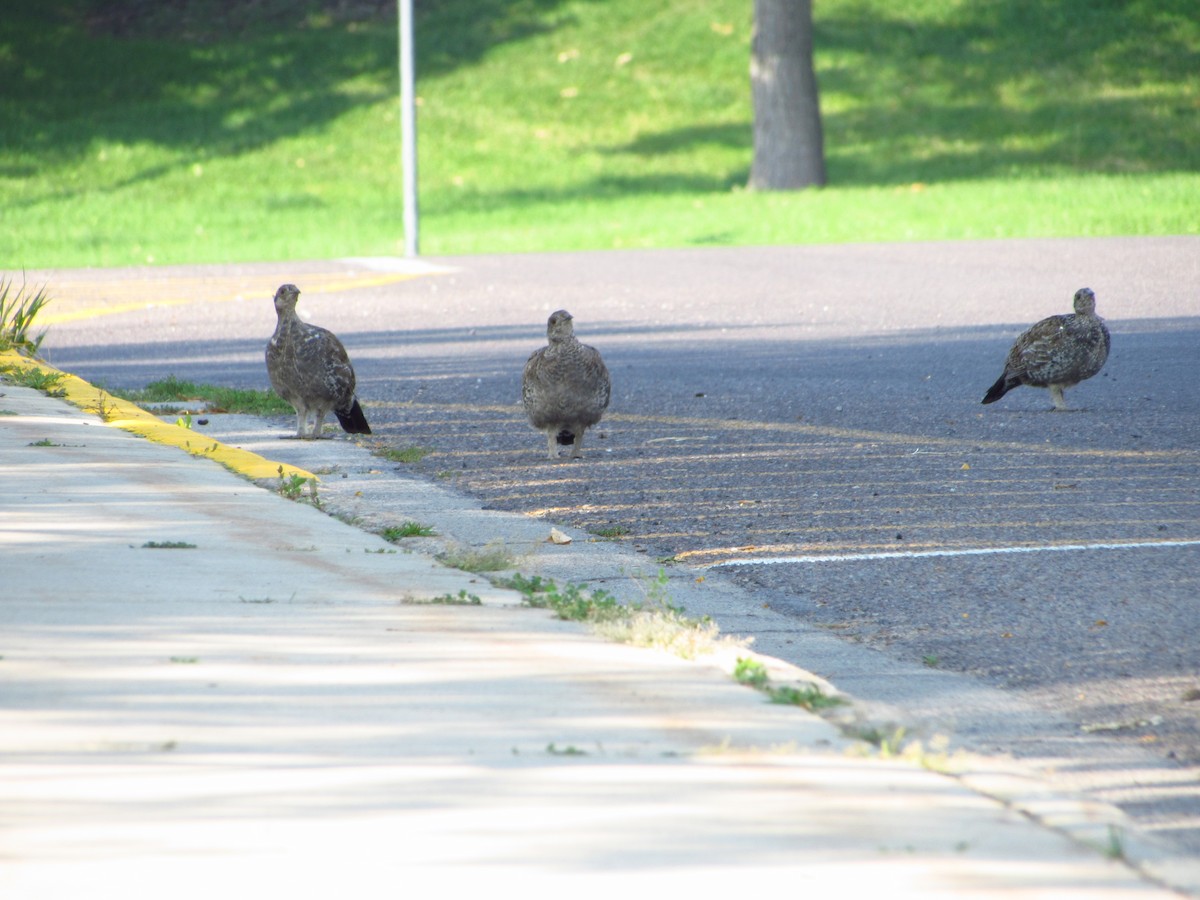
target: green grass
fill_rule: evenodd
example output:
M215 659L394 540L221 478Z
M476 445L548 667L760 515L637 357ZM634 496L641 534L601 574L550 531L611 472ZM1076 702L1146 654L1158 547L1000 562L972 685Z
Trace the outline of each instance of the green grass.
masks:
M24 282L14 289L14 280L0 278L0 350L16 349L30 356L36 356L46 333L45 329L35 334L30 333L34 321L39 313L49 301L45 286L31 292Z
M385 527L380 533L385 540L393 542L406 538L415 537L428 537L436 535L436 531L432 527L424 525L415 521L406 521L400 525Z
M612 594L601 589L587 591L583 586L572 583L560 588L554 581L537 576L527 577L518 573L498 583L523 594L523 603L528 607L552 610L561 620L594 623L610 621L628 616L629 612Z
M447 566L473 573L496 572L512 568L516 562L516 557L507 549L502 541L496 540L479 549L461 545L452 546L437 556L438 561Z
M809 683L794 685L775 685L770 682L770 677L766 667L761 661L749 658L739 657L732 673L734 680L741 684L757 689L766 694L770 702L777 704L799 706L810 711L816 711L838 707L846 704L845 700L839 697L826 694L818 685Z
M288 414L295 412L289 404L272 391L261 391L249 389L237 389L178 380L173 375L159 381L152 382L141 390L111 390L113 395L137 404L160 404L176 402L184 403L202 401L207 403L211 412L237 413L264 416Z
M594 536L610 539L615 539L629 535L628 527L619 525L600 527L588 529Z
M0 369L0 376L7 382L40 391L50 397L64 397L67 391L61 384L63 373L47 372L33 366L2 365Z
M585 623L600 635L614 641L641 647L656 648L687 659L694 659L722 647L743 647L745 641L721 635L718 626L707 617L696 619L687 616L682 608L672 603L667 593L668 579L661 570L658 577L641 582L646 599L630 604L623 604L612 594L602 589L587 589L580 585L571 583L561 587L552 580L537 576L527 577L518 573L497 581L499 585L521 592L525 606L552 610L560 619Z
M787 195L746 192L752 122L747 76L751 4L738 0L427 0L418 12L422 249L430 254L630 247L1068 235L1195 233L1200 229L1200 31L1193 0L1058 0L826 0L816 5L816 45L830 187ZM318 0L123 2L138 13L124 30L84 24L116 0L9 0L0 42L0 257L11 267L236 261L398 253L401 247L395 13L353 21L322 11Z
M374 455L392 462L411 464L419 462L432 452L432 449L413 445L403 448L395 448L381 447L371 451Z
M432 598L425 602L436 605L468 605L477 606L482 605L482 601L479 596L469 592L465 589L461 589L455 596L449 593Z

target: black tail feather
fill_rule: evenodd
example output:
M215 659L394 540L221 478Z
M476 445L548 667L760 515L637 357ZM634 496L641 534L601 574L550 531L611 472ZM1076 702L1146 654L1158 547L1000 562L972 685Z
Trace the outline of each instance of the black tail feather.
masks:
M372 434L371 430L358 400L354 399L349 410L335 410L335 414L344 431L351 434Z
M989 389L981 402L984 404L992 403L998 400L1014 386L1007 383L1007 375L1002 375Z
M556 435L557 444L567 446L572 445L575 441L575 437L574 433L567 429L563 429Z

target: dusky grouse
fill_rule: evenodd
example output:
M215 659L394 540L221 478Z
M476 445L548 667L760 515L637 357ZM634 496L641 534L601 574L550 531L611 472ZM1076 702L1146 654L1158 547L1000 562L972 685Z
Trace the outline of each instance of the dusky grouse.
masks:
M1103 320L1095 312L1095 294L1090 288L1081 288L1074 295L1074 313L1050 316L1036 323L1017 338L1007 357L1003 373L987 392L981 403L992 403L1017 386L1024 385L1049 389L1055 410L1068 410L1063 394L1064 389L1074 386L1098 373L1106 362L1110 347L1110 334Z
M558 310L549 317L547 327L548 345L532 353L524 367L522 383L522 401L531 425L547 435L548 458L558 458L558 444L571 445L571 458L580 457L585 430L599 422L609 402L611 390L610 376L599 352L592 347L579 342L573 334L573 316L567 310Z
M271 385L278 394L296 409L298 439L319 438L325 416L332 410L345 431L352 434L370 434L371 430L355 394L356 378L346 350L338 338L328 330L302 321L296 313L296 303L300 292L294 284L282 284L273 296L278 325L266 348L266 365Z

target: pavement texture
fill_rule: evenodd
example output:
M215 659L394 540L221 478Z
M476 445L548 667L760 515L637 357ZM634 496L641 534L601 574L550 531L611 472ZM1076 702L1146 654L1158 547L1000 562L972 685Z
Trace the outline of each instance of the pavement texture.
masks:
M627 566L651 576L664 564L675 600L755 639L754 648L819 674L863 706L883 707L869 728L995 757L1011 757L1060 789L1119 807L1138 827L1174 844L1178 857L1200 858L1200 399L1192 388L1199 335L1200 236L1079 238L472 256L420 261L383 258L11 273L52 289L45 359L98 385L131 390L168 376L238 388L266 387L262 348L276 321L270 297L282 281L302 286L301 315L340 334L354 361L377 452L420 450L419 461L376 459L377 475L348 466L321 484L327 510L345 487L349 512L389 527L403 522L413 494L389 470L465 495L485 507L601 535L643 557ZM544 341L545 317L566 304L582 338L602 350L614 376L613 403L579 465L547 461L517 402L521 364ZM1018 390L990 407L978 403L1015 335L1042 315L1064 310L1080 285L1094 288L1113 335L1113 351L1103 373L1068 392L1072 413L1049 413L1045 392ZM522 521L440 515L436 502L422 512L440 533L481 548ZM553 571L558 555L537 553L522 563L544 574L638 595L628 575L594 566ZM215 415L191 433L250 447L260 435ZM270 440L264 456L307 465L290 443Z
M127 408L103 407L104 396L69 378L69 401L0 381L0 556L5 590L0 622L0 897L73 899L119 884L121 897L243 895L255 884L278 896L391 896L403 886L597 895L796 890L813 897L877 890L893 897L1166 897L1200 885L1194 860L1179 859L1134 829L1116 809L1062 794L1003 761L937 751L903 760L855 737L855 723L872 718L852 701L826 717L774 703L728 675L747 649L727 646L693 660L611 641L521 603L520 595L433 559L450 545L501 541L521 572L646 590L645 559L567 528L568 544L550 542L547 522L484 508L463 496L380 469L369 452L347 440L283 441L280 426L229 416L200 436ZM723 633L769 632L769 612L717 574L693 581L687 609L720 608ZM440 535L397 547L370 530L385 515L433 523ZM814 684L832 695L838 687L766 655L758 657L776 684ZM271 489L315 472L320 509ZM927 687L950 682L932 672Z

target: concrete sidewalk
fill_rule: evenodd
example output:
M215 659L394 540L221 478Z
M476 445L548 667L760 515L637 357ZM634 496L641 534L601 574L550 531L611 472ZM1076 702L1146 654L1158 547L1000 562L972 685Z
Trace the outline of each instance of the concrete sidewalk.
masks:
M888 897L1174 897L1117 857L1123 846L1092 848L966 786L963 780L869 752L828 721L734 683L720 665L607 642L545 612L521 607L518 596L252 483L212 462L132 435L60 400L0 380L0 896L7 898L287 896L391 897L412 890L519 889L524 896L698 895L771 890L825 898L875 890ZM436 602L474 594L480 607ZM1082 822L1092 814L1082 806L1065 814Z

